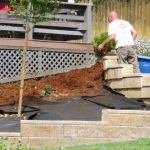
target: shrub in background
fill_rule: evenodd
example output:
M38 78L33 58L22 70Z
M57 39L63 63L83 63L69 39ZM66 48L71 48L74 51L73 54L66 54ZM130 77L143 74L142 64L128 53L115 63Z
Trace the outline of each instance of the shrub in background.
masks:
M134 47L136 50L138 55L145 56L150 56L150 39L138 38L135 40L135 46Z

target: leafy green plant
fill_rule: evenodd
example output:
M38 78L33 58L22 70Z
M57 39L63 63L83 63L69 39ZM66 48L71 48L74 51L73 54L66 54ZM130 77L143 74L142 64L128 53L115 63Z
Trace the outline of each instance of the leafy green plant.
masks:
M94 38L94 45L97 46L107 39L108 37L108 32L105 32L103 33L98 36ZM111 51L111 50L115 49L115 44L116 46L115 41L113 41L111 42L110 43L106 45L104 49L107 51Z
M52 87L48 86L44 88L43 88L41 92L41 96L44 96L50 94L54 91L55 91Z
M3 150L7 150L8 147L7 147L6 143L3 142L1 138L0 141L0 149Z
M15 15L16 15L20 18L26 19L27 17L28 19L31 22L43 21L47 20L49 19L45 17L45 15L51 13L52 15L55 11L54 7L55 9L59 4L59 0L10 0L10 3L13 7L13 12L10 12Z

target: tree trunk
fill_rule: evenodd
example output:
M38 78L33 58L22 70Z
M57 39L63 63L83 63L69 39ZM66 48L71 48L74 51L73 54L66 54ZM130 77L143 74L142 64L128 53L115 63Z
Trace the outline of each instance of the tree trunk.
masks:
M28 45L28 36L29 26L29 22L26 22L25 27L25 37L24 44L24 48L21 54L22 58L21 71L21 76L20 91L19 100L18 113L18 117L20 117L22 112L22 108L23 98L24 87L24 83L25 69L26 57L26 53Z

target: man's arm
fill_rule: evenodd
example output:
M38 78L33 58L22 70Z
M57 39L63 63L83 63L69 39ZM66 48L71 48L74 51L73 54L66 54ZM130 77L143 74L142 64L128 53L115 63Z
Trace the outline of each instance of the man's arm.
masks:
M102 50L106 44L107 44L113 40L115 40L115 35L110 35L106 40L97 47L98 50Z
M129 27L133 38L134 41L137 35L137 33L133 26L129 23Z
M135 40L135 39L137 35L137 33L135 29L133 28L131 31L132 36L134 40Z

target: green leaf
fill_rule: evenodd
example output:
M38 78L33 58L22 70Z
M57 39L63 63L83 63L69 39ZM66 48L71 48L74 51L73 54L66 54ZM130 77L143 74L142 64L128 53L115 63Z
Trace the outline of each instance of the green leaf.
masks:
M59 0L10 0L10 4L11 4L15 13L15 15L16 15L20 18L30 18L30 20L34 22L41 21L46 21L45 16L44 18L45 14L49 14L53 13L55 9L59 4ZM31 4L30 7L29 9L29 4Z

